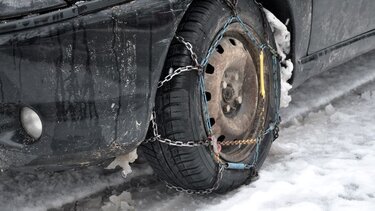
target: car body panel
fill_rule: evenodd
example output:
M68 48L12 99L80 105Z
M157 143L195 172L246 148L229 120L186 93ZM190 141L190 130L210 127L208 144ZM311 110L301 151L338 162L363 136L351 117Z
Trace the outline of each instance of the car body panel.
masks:
M305 56L295 56L294 87L297 87L311 77L345 62L369 51L375 49L375 17L371 14L375 9L375 2L368 0L362 0L357 2L336 0L331 1L315 0L310 2L312 3L312 14L310 34L300 35L309 37L308 51Z
M279 15L284 23L289 17L289 23L292 36L291 50L290 57L294 64L293 81L293 89L297 88L305 81L313 76L345 62L369 51L375 49L375 18L372 11L375 11L375 2L370 0L363 0L356 2L347 0L343 1L339 0L328 1L322 0L264 0L264 4L273 8L272 12ZM290 14L285 14L285 8L281 9L282 7L286 7Z
M13 18L15 18L28 15L33 13L37 13L49 11L55 9L66 7L68 5L66 1L62 0L46 0L42 1L38 0L0 0L0 21L3 20L7 20Z
M294 64L293 77L293 82L294 88L301 84L306 80L306 76L309 69L307 69L301 65L299 65L299 58L306 56L308 52L309 42L311 32L312 12L312 0L287 0L288 4L290 8L291 13L291 17L290 24L292 25L291 30L291 55L290 57L295 65Z
M156 92L156 85L160 76L166 54L179 21L182 17L190 1L181 1L174 3L167 0L156 0L151 3L146 0L139 0L114 6L95 12L43 24L37 27L19 28L0 34L0 128L0 168L9 168L21 166L46 166L50 165L63 166L72 164L85 165L100 159L114 157L128 152L136 148L145 137ZM39 141L34 140L23 131L19 118L19 109L24 106L32 107L40 116L43 123L43 134Z
M336 45L341 42L365 33L375 28L375 20L374 15L375 5L375 1L371 0L356 0L355 2L351 0L313 0L313 16L311 28L312 33L311 34L309 48L309 55L326 48Z

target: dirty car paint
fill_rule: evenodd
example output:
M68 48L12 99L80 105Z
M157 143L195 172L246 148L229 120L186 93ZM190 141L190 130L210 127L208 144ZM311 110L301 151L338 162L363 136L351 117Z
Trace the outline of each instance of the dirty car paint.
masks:
M131 151L145 138L156 91L156 85L160 75L168 48L179 21L191 1L145 0L138 0L109 7L62 21L58 21L32 28L0 33L0 168L17 168L23 166L46 167L51 166L63 168L74 164L95 162ZM32 107L40 116L43 124L42 138L34 140L25 133L20 123L19 110L24 106Z

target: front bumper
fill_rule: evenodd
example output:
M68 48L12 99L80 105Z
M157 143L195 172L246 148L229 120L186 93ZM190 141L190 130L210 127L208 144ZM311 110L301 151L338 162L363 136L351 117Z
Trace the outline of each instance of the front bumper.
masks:
M105 5L106 2L121 2L108 0L89 1L91 5L80 10L75 6L47 14L0 25L0 169L27 167L65 168L68 166L85 165L126 153L136 148L145 137L147 130L157 85L167 51L177 26L190 1L148 0L124 1L114 6ZM25 106L34 109L42 119L43 129L41 139L35 140L27 135L20 122L20 109ZM74 10L78 15L66 16ZM99 2L97 6L92 6L93 2ZM94 8L90 12L86 9Z

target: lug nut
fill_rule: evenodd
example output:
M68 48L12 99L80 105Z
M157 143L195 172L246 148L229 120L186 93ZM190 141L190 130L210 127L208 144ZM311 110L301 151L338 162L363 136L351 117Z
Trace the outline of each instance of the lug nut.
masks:
M235 75L235 80L239 80L239 74L237 72Z
M241 96L236 98L236 102L239 104L242 104L242 97Z
M227 82L223 81L222 84L222 86L225 90L227 87Z
M230 112L231 108L230 105L227 105L226 108L226 112Z

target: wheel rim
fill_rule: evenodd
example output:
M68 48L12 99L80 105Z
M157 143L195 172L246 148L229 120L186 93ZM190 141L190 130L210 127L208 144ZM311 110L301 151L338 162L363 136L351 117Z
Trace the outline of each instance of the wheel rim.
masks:
M250 52L253 47L244 43L250 43L234 30L229 30L224 36L217 48L210 58L209 63L206 69L205 81L206 85L206 95L208 99L208 108L212 127L212 131L217 137L219 141L229 141L245 139L257 133L253 129L253 125L256 120L259 97L258 75L256 65ZM248 159L254 145L223 146L220 156L225 160L233 162L240 162Z

